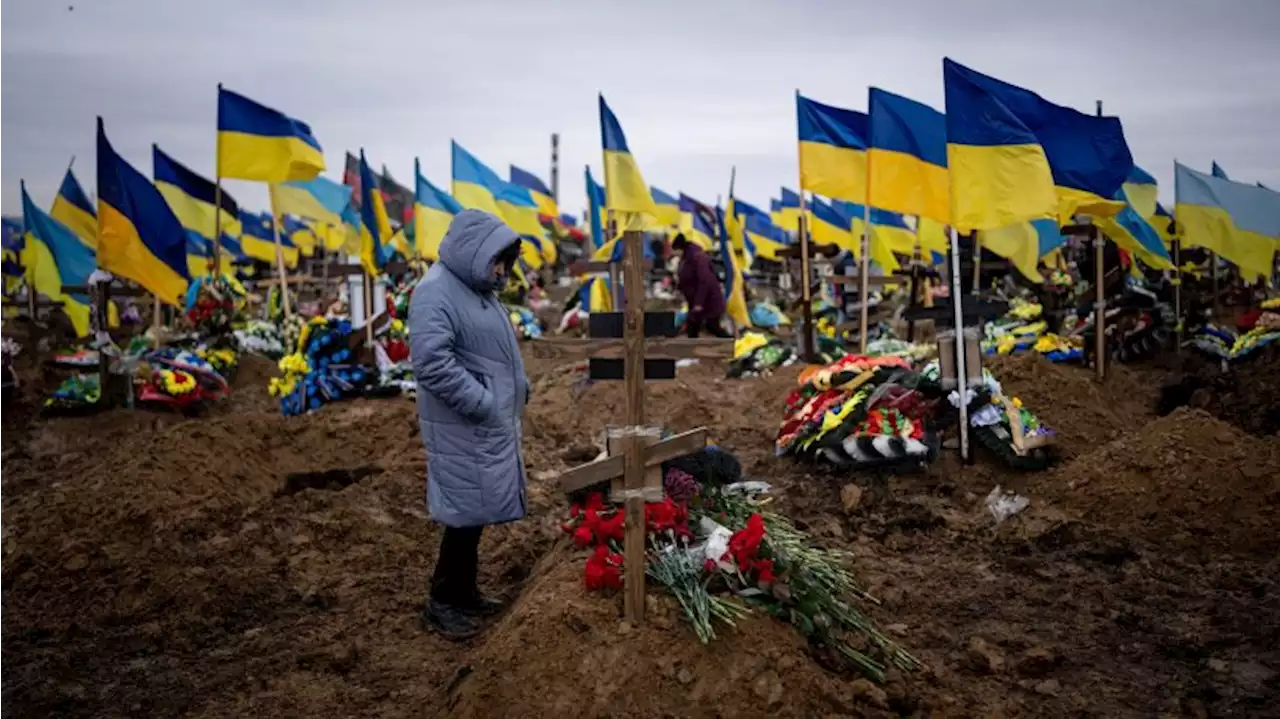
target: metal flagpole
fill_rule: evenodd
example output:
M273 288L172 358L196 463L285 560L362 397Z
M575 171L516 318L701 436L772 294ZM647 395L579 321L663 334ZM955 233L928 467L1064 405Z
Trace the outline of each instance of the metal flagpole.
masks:
M219 274L221 246L221 221L222 217L221 200L222 195L221 182L221 155L220 116L220 99L223 85L219 82L217 86L218 100L218 107L215 134L215 231L213 241L213 249L211 261L211 270L214 275Z
M951 293L955 333L956 375L958 398L960 445L961 457L967 461L969 457L969 423L966 397L967 391L966 340L964 334L961 283L961 274L959 258L959 244L955 227L950 227L951 275Z
M859 262L860 270L860 344L860 353L865 354L867 350L868 338L869 309L868 305L869 283L869 266L870 236L871 230L869 196L870 169L869 165L866 179L867 185L867 191L864 197L864 229L861 240L861 254Z

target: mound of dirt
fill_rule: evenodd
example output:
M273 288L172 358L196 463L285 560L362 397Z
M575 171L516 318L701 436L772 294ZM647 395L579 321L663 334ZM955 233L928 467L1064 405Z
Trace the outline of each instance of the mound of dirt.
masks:
M470 656L448 698L453 717L587 716L608 717L810 717L828 715L889 716L919 708L900 681L884 688L827 671L814 662L803 639L790 627L765 616L749 617L708 645L701 645L683 621L675 601L653 589L649 593L647 624L638 628L621 621L621 599L585 591L582 582L582 558L562 549L549 555L515 607Z
M1137 429L1155 416L1159 384L1152 372L1141 372L1117 363L1108 367L1105 381L1098 384L1092 370L1078 366L1053 363L1033 352L1020 355L991 358L987 365L1002 385L1006 393L1019 397L1030 410L1058 432L1063 456L1067 459L1090 451L1121 433Z
M1159 543L1264 554L1280 551L1280 537L1275 532L1280 495L1280 440L1256 438L1201 410L1181 408L1054 471L1039 487L1081 513L1086 521L1108 527L1110 531Z
M1161 396L1161 411L1168 412L1179 406L1190 406L1202 409L1252 433L1263 436L1280 433L1280 354L1252 358L1224 369L1216 362L1206 362L1190 356L1187 362L1189 370L1176 381L1164 387Z

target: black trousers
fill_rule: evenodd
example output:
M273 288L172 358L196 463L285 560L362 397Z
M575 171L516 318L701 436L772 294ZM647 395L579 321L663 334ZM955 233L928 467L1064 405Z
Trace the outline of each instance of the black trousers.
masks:
M721 338L727 338L731 336L729 332L722 328L719 317L714 318L698 319L689 318L686 321L688 338L698 338L701 331L704 329L713 336Z
M431 599L441 603L456 606L463 606L473 602L478 593L478 547L483 529L483 525L463 528L446 527L444 533L430 588Z

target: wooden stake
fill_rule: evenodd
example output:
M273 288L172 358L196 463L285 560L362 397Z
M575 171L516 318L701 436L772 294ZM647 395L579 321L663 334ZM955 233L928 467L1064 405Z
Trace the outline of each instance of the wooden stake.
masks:
M1180 239L1176 234L1171 244L1174 268L1173 274L1174 290L1175 330L1175 351L1180 353L1182 344L1183 322L1184 324L1181 301L1181 284L1182 286L1180 251Z
M609 262L608 271L612 311L622 311L623 299L618 263ZM617 236L617 223L613 209L607 209L606 236L605 240L606 244Z
M800 212L798 229L801 260L802 330L803 334L801 347L804 362L816 362L816 352L812 310L812 291L810 281L810 248L808 240L806 206L804 192L802 188L799 192Z
M864 202L864 230L861 240L861 255L859 259L860 275L860 310L859 327L860 333L859 348L860 354L866 354L868 342L869 316L868 298L869 294L870 238L871 230L869 202Z
M215 199L214 203L215 217L215 231L213 241L212 266L214 275L220 273L221 233L221 201L222 197L220 155L221 142L220 133L216 129L221 126L220 119L220 100L222 88L222 83L217 84L217 94L219 111L216 118L215 131ZM274 211L274 194L273 196L273 213Z
M980 237L979 233L975 231L971 235L973 242L973 259L974 263L973 274L973 283L971 293L976 296L979 294L981 282L981 254Z
M366 329L366 337L368 346L372 347L374 343L373 326L373 322L374 314L373 309L374 295L373 288L374 276L366 271L363 274L363 291L366 319L365 325Z
M1096 346L1096 363L1097 379L1101 382L1105 377L1105 351L1106 347L1105 328L1105 296L1103 287L1105 278L1104 267L1104 256L1105 236L1094 226L1090 226L1095 250L1095 266L1096 299L1095 320Z
M153 348L159 348L160 344L160 334L162 322L162 305L158 295L153 294L153 341L152 339Z
M276 198L276 185L272 182L269 186L269 191L272 213L273 236L275 247L276 263L280 286L283 312L286 319L291 318L292 314L287 276L280 233L281 218L278 212Z
M1212 311L1214 320L1216 321L1219 313L1219 295L1220 291L1219 276L1219 267L1218 256L1216 252L1209 252L1209 260L1211 273L1212 289Z
M624 485L627 497L625 507L625 587L624 612L627 620L637 624L643 621L645 609L645 524L644 520L645 448L644 438L637 432L645 420L644 395L644 309L645 289L643 264L642 232L627 230L623 236L624 250L625 296L624 319L626 423L634 433L626 442Z
M102 337L109 339L110 305L110 280L97 282L96 289L98 328ZM110 377L110 360L107 354L105 346L99 346L99 365L100 399L110 401L110 396L108 392Z

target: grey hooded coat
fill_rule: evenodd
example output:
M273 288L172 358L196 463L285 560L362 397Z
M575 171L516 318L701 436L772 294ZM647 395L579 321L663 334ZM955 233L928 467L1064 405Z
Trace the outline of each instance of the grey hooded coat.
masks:
M496 255L519 238L505 223L488 213L467 209L455 217L439 248L439 258L414 289L408 315L411 357L418 385L416 396L420 431L427 454L427 500L432 518L447 526L464 527L513 521L526 515L526 505L521 420L529 391L517 340L506 310L496 297L492 269Z

